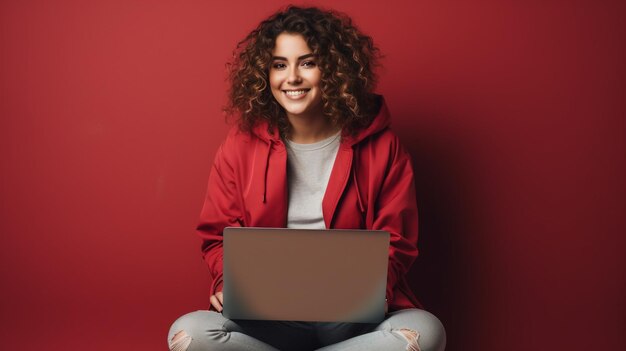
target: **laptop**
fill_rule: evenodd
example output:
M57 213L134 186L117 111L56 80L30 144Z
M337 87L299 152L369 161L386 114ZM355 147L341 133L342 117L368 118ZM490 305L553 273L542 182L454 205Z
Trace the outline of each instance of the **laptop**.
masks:
M223 287L224 301L222 314L227 318L232 319L326 322L376 323L383 321L386 288L389 242L389 233L385 231L363 230L324 230L273 228L227 227L223 233Z

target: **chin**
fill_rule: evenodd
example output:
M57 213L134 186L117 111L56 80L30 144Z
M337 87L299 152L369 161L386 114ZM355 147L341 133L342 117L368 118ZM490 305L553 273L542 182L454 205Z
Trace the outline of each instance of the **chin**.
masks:
M316 112L318 110L317 106L314 106L314 104L309 102L301 104L300 106L294 106L293 102L287 101L282 101L278 100L279 103L283 108L287 114L294 116L306 116ZM322 103L320 102L315 102L316 105Z
M308 111L305 109L294 109L284 108L284 106L283 107L285 110L286 113L295 116L299 116L307 114Z

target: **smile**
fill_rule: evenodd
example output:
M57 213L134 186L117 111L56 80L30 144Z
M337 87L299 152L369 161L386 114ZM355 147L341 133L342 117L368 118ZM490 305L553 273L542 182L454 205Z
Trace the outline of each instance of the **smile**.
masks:
M299 90L283 90L287 97L294 99L295 97L296 99L304 96L310 89L303 89Z

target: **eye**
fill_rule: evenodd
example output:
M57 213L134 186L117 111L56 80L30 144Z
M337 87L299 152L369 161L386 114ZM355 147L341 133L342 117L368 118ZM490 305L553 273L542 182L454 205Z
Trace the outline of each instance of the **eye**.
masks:
M315 67L316 65L316 63L315 62L311 60L303 61L301 65L308 68Z
M282 69L286 67L287 66L283 63L279 62L276 62L272 64L272 68L275 69Z

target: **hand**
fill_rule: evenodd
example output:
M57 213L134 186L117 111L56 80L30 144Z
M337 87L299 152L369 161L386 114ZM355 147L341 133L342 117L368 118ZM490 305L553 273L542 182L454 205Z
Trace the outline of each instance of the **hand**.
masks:
M210 297L210 302L213 308L217 311L221 313L223 308L223 295L222 291L220 291Z

